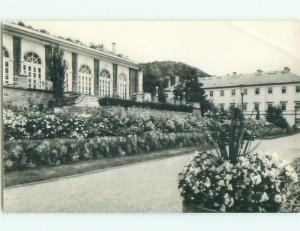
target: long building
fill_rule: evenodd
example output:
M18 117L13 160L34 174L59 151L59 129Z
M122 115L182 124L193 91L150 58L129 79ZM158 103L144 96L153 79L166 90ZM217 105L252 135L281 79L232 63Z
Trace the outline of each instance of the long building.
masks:
M112 50L110 51L102 47L92 48L79 42L74 41L51 35L47 31L43 30L39 31L22 24L8 23L3 23L3 83L4 87L16 87L44 91L51 90L52 84L49 74L50 50L52 45L59 45L63 50L67 68L66 67L65 83L64 87L66 92L74 92L97 97L116 97L125 99L129 99L134 95L143 92L143 72L139 67L138 63L116 53L116 44L112 43Z
M235 105L242 105L245 114L251 114L257 110L259 110L261 115L265 115L269 106L280 106L284 116L292 127L295 124L300 125L300 76L292 74L290 68L286 67L283 70L279 71L264 72L258 69L256 73L246 74L238 74L234 71L231 75L212 77L201 78L200 80L202 83L208 97L215 105L225 109Z

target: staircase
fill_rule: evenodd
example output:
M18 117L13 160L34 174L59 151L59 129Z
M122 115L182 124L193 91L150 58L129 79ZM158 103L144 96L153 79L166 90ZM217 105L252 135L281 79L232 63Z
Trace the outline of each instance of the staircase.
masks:
M61 112L65 111L81 113L79 112L86 112L87 110L99 107L98 98L95 96L85 95L82 93L77 93L69 92L67 93L66 93L61 101L55 105L55 111L57 112Z

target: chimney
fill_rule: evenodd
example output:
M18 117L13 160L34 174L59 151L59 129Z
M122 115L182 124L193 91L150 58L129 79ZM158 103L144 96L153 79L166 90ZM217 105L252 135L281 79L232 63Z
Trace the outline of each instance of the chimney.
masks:
M116 52L116 43L114 41L112 44L112 52L115 56Z
M234 77L237 73L238 72L233 72Z
M257 70L257 75L260 75L264 72L260 69Z
M291 69L288 67L284 67L284 73L290 73Z

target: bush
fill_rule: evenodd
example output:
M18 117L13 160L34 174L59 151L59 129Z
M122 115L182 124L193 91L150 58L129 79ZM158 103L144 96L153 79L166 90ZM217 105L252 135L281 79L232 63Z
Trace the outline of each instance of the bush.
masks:
M207 208L225 212L278 212L286 202L287 198L290 194L291 187L298 179L297 175L293 168L288 164L278 160L274 155L254 153L240 157L235 164L223 160L216 154L203 152L205 153L196 153L190 164L188 164L180 175L179 182L179 188L183 197L185 202L190 202L195 204L199 204Z
M18 169L33 168L44 166L51 166L91 159L108 158L140 154L163 149L196 145L205 144L205 140L201 134L195 132L191 133L171 133L167 134L155 132L149 132L142 135L135 135L108 137L100 137L88 139L60 139L38 140L8 141L4 143L4 159L5 171Z
M278 127L283 129L287 129L289 126L289 125L286 119L283 117L281 108L280 107L276 107L270 106L272 107L268 107L268 109L266 113L266 120L271 123Z
M154 109L161 110L177 111L186 112L192 112L193 110L192 106L186 105L179 105L164 103L141 102L138 102L131 100L120 99L114 98L103 98L99 99L99 104L102 106L113 106L132 107L137 107Z

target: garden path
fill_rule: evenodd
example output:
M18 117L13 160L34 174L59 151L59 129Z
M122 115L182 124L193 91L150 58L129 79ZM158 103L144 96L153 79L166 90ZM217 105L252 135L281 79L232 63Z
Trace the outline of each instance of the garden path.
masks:
M181 199L177 187L177 180L178 174L189 160L193 154L191 154L124 166L89 174L42 183L12 188L4 189L4 211L11 212L182 212ZM291 160L296 157L300 157L300 133L292 136L269 140L264 140L258 150L267 150L280 153L280 159L284 159Z

